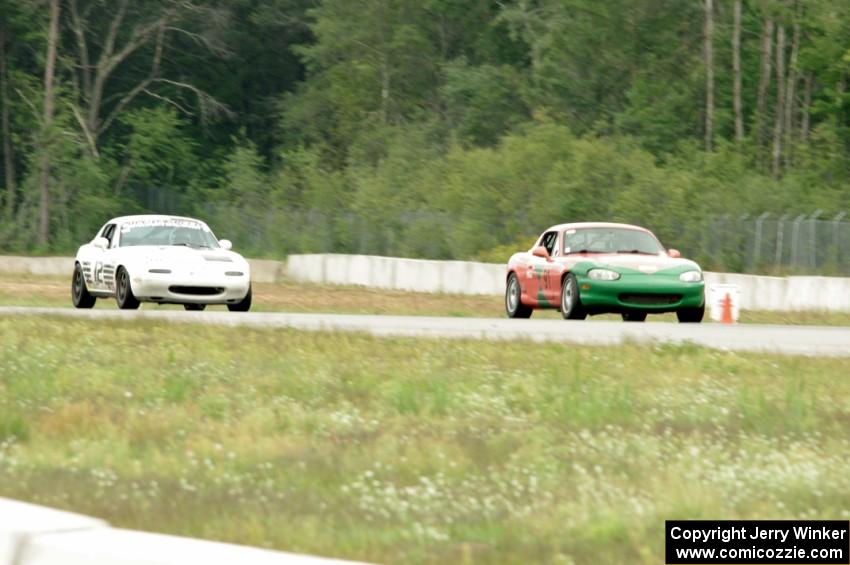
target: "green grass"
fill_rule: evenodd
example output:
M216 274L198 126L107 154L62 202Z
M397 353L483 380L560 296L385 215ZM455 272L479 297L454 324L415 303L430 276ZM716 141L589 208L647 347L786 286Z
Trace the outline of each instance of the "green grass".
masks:
M735 354L684 346L579 347L572 345L374 338L353 334L264 331L149 322L113 323L0 317L0 494L104 517L115 525L317 554L393 563L487 562L662 563L664 519L850 518L850 481L845 458L850 450L850 385L844 360Z

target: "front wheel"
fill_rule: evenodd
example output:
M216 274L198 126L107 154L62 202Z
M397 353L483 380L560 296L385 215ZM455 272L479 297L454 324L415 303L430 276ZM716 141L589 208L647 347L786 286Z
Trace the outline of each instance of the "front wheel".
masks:
M129 273L124 267L119 267L116 276L116 291L115 295L117 304L120 309L139 309L140 302L135 296L132 291Z
M202 311L206 308L206 304L186 303L183 305L185 310L190 311Z
M583 320L588 316L581 304L576 277L570 272L563 280L561 292L561 305L560 309L564 319L579 320Z
M630 322L644 322L647 317L647 312L623 312L622 317L623 321Z
M228 310L234 312L246 312L250 309L252 302L252 290L250 286L247 293L243 300L237 303L227 304Z
M522 319L530 318L533 312L532 308L521 303L521 290L518 278L515 273L511 273L507 281L505 300L505 306L506 312L509 318Z
M679 323L700 323L704 316L705 306L704 304L696 308L685 308L677 311L676 313Z
M72 296L72 302L75 308L86 309L92 308L96 302L96 297L90 294L87 289L83 273L79 264L76 263L72 280L71 292Z

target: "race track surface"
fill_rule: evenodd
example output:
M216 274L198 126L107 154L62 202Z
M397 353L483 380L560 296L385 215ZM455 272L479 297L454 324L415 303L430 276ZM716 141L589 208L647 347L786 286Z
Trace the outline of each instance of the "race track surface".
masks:
M260 328L289 328L311 331L335 331L360 332L378 336L398 336L461 339L517 340L545 341L593 345L688 343L717 349L799 355L850 357L850 327L758 325L682 324L657 322L645 323L627 323L614 321L517 320L484 318L283 313L258 313L163 311L77 310L60 308L0 307L0 316L54 316L79 319L102 320L151 320Z

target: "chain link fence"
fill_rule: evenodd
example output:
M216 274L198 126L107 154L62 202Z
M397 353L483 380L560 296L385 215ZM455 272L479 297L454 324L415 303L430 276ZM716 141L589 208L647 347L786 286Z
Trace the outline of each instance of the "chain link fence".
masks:
M457 228L464 219L433 211L411 211L397 218L374 221L348 211L293 210L283 209L245 209L229 206L208 206L202 215L219 237L232 239L240 251L253 256L275 258L295 253L347 253L435 259L474 259L474 256L455 256L450 241L466 232ZM807 214L769 214L708 217L697 223L671 221L665 226L644 225L657 233L665 245L679 249L684 256L698 261L706 270L760 274L813 274L850 276L850 218L844 213L827 218L819 211ZM493 247L500 247L493 232ZM526 234L530 243L536 234ZM505 225L500 231L513 233Z
M844 220L846 213L841 213L831 218L824 218L821 211L797 215L785 214L777 216L767 213L754 217L746 214L738 216L727 215L708 219L702 229L702 237L697 254L708 268L736 272L790 274L850 275L850 222Z
M280 258L293 253L326 253L363 254L432 259L454 259L446 242L446 236L456 220L447 214L428 211L406 211L396 218L375 219L362 216L350 211L299 210L272 208L259 210L228 206L205 206L200 215L213 229L217 237L231 239L241 252L254 257Z

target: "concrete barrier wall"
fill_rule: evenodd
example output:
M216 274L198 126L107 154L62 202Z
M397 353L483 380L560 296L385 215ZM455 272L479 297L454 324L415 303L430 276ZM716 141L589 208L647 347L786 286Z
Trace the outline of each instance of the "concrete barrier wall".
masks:
M42 275L46 276L55 275L67 275L70 279L74 266L74 257L33 257L11 256L0 256L0 273L11 274L21 274Z
M286 276L286 262L270 260L248 259L251 270L251 277L254 282L265 283L273 283L282 281Z
M850 312L850 278L814 276L773 277L739 274L706 272L706 284L735 284L741 288L741 308L752 310L792 311L823 311Z
M323 254L290 255L287 261L249 259L254 282L271 283L286 279L303 282L327 284L357 285L375 288L433 293L488 295L503 295L506 274L504 265L461 261L439 261L359 255ZM706 272L706 284L737 284L741 290L741 308L752 310L799 311L804 310L850 312L850 278L811 276L778 277ZM10 256L0 256L0 273L21 273L35 275L60 275L70 277L74 259L65 257L49 257L37 258Z
M391 258L375 256L324 254L293 255L288 258L286 272L290 279L303 282L358 285L377 288L432 293L446 293L492 295L503 294L505 284L505 265L458 261L443 261Z
M353 255L314 254L289 256L285 271L291 280L315 283L360 285L368 287L434 293L450 293L484 295L503 295L505 287L506 275L505 265L456 261L436 261ZM850 312L850 278L811 276L777 277L705 272L706 284L737 284L741 290L741 310L801 311L805 310Z
M223 565L241 564L252 565L342 565L351 562L273 551L257 548L181 537L111 528L103 521L85 516L12 500L0 498L0 565L183 565L188 564Z

